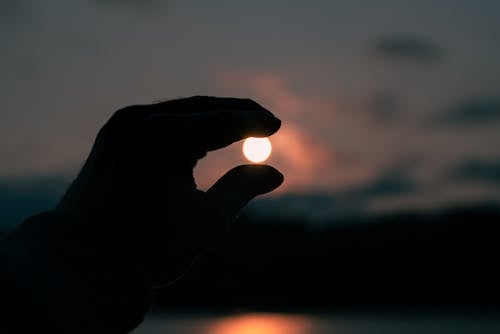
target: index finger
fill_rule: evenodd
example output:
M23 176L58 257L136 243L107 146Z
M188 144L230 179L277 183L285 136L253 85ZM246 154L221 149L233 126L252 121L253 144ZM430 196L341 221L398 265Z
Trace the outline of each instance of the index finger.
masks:
M281 127L281 121L269 111L253 101L246 99L220 98L213 98L208 101L209 105L201 106L198 112L190 108L180 112L161 112L157 111L146 117L144 124L148 134L153 136L157 142L169 141L173 138L201 150L208 151L219 149L247 137L263 137L271 135Z
M142 112L146 116L150 116L156 114L187 114L226 110L243 110L260 109L262 112L267 113L271 116L275 116L269 111L256 102L250 99L246 98L219 97L209 96L192 96L192 97L170 100L153 104L135 106L135 108L140 109L138 112Z

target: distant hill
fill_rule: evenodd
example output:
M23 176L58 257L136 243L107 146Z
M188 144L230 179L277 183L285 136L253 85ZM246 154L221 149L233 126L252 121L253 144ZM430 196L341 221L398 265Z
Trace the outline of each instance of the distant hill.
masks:
M497 206L448 209L430 214L408 214L374 217L362 221L356 220L314 228L304 222L268 222L263 224L244 219L236 225L232 234L217 250L204 257L185 278L157 295L157 305L165 307L298 308L331 307L493 307L500 308L500 275L498 269L500 257L500 211Z
M49 176L45 177L40 177L19 181L0 180L0 232L7 230L11 228L29 216L39 212L49 210L53 208L69 183L67 180L58 176Z

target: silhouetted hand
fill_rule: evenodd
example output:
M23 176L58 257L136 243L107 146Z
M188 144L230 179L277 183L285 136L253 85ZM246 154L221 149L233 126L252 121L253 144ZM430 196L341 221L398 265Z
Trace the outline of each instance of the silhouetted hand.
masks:
M274 168L264 165L245 165L236 167L223 176L206 193L197 189L193 176L193 169L197 161L209 151L219 149L248 136L269 136L279 129L281 122L259 104L247 99L221 98L199 96L149 105L130 106L116 112L100 131L90 154L81 172L58 205L57 211L72 214L86 219L96 233L107 231L127 246L145 270L152 287L171 282L184 272L200 252L211 246L222 236L241 208L255 196L273 190L283 182L283 176Z

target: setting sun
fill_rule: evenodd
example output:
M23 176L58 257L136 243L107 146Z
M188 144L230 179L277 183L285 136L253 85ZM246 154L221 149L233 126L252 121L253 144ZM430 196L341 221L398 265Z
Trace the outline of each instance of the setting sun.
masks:
M243 146L243 152L245 157L250 161L256 163L262 162L266 160L270 156L272 149L271 141L267 138L261 138L249 137L244 141Z

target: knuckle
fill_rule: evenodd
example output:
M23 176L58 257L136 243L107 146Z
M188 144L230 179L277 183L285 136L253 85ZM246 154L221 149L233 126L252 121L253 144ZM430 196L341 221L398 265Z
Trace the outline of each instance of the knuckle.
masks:
M135 117L136 115L140 113L141 107L142 106L136 105L133 105L122 108L115 112L111 118L111 120L115 119L127 119Z

